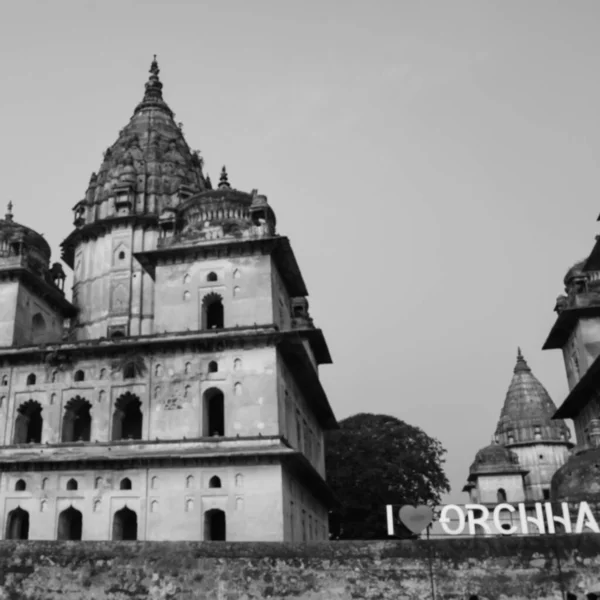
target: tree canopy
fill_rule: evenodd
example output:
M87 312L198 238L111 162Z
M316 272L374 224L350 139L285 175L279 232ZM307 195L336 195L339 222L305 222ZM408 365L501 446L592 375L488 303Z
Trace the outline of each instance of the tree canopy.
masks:
M333 536L342 539L384 539L388 537L385 510L386 504L427 504L433 506L440 504L442 494L450 490L449 483L442 467L446 451L438 440L431 438L422 430L391 416L360 413L339 422L340 429L327 432L326 441L326 457L327 479L342 506L332 513L331 529Z

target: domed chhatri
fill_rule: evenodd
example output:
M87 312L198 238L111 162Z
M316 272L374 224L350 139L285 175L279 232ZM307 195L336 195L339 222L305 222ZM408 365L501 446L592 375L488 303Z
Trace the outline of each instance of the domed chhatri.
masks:
M474 461L470 468L470 475L475 475L491 473L499 474L506 473L519 473L523 472L517 455L504 446L493 441L491 444L478 451Z
M556 408L547 391L533 374L519 347L516 362L492 443L479 451L470 469L468 482L463 491L468 492L472 501L493 504L498 502L500 498L508 498L508 502L525 502L528 511L533 510L533 503L549 499L552 474L565 463L572 445L569 441L570 433L565 423L553 419Z
M19 254L26 250L33 254L43 264L48 265L51 255L51 250L49 245L42 235L30 228L15 222L13 218L13 204L9 201L4 220L0 220L0 252L3 257Z
M64 274L56 262L49 270L50 249L41 235L14 222L11 208L0 224L3 310L0 315L0 467L0 538L80 540L84 539L291 542L328 540L328 513L337 503L325 478L324 431L339 427L320 381L320 367L332 362L325 338L309 315L306 286L288 238L276 232L275 215L265 195L238 189L224 166L213 185L204 173L200 151L190 149L164 97L156 56L142 97L129 121L105 153L99 171L90 176L86 196L74 205L74 228L63 243L63 259L72 269L72 305L43 273L61 281ZM78 490L92 500L72 505L50 490ZM260 391L259 408L247 407ZM174 498L183 509L171 511Z

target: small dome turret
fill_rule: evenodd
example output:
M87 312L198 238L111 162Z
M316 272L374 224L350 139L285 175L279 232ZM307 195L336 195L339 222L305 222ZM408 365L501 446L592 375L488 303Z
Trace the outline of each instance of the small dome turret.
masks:
M48 267L51 254L51 250L49 245L42 235L30 228L15 222L13 218L12 208L13 208L12 202L9 202L6 215L4 219L0 221L0 256L5 257L16 255L21 255L27 252L34 261L42 266Z
M494 442L478 451L474 461L470 468L470 478L475 475L494 474L523 473L517 454L500 444Z

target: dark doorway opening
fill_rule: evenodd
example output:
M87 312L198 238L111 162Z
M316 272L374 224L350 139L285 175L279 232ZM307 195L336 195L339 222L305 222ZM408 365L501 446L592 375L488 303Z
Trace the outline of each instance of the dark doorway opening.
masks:
M6 533L6 539L17 540L25 540L29 539L29 513L19 507L8 513Z
M68 402L65 408L62 427L62 442L90 441L91 433L91 405L87 400L77 397Z
M116 403L113 418L112 440L142 439L142 430L143 416L141 410L141 401L134 395L128 392L119 398Z
M222 299L218 294L211 293L206 296L203 301L203 329L219 329L224 327L224 309Z
M71 506L67 509L61 512L59 516L57 540L82 540L82 513Z
M225 512L219 509L211 509L206 512L204 516L204 541L226 541L226 521Z
M41 443L43 422L42 415L42 407L37 401L29 400L19 407L17 417L15 424L14 441L15 444L30 443Z
M118 540L130 541L137 540L137 516L135 512L125 507L115 513L113 523L113 540L117 541Z
M203 428L203 436L225 436L224 408L224 396L222 392L215 388L211 388L204 393Z

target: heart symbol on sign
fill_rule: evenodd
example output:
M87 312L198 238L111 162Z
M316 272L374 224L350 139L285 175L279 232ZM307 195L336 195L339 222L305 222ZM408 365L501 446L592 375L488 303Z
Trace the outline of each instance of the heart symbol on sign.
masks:
M415 506L405 505L400 508L399 517L402 523L414 534L419 534L430 525L433 520L434 515L431 507L424 505Z

